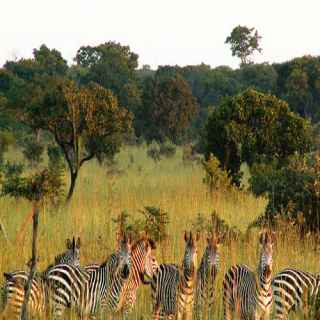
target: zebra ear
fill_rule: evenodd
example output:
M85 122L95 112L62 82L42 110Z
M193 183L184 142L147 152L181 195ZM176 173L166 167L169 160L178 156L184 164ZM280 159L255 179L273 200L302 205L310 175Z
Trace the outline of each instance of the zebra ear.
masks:
M259 234L259 241L262 246L265 242L265 231L261 231Z
M186 242L190 241L189 240L189 238L187 232L187 231L185 231L184 236L185 243Z
M72 241L71 249L74 250L76 249L76 241L74 237L73 236Z
M67 249L72 249L72 243L70 239L68 237L66 240L66 245Z
M78 237L76 245L77 250L78 248L79 250L81 245L80 238L81 237Z
M196 236L196 241L199 241L200 239L200 233L201 232L197 231Z

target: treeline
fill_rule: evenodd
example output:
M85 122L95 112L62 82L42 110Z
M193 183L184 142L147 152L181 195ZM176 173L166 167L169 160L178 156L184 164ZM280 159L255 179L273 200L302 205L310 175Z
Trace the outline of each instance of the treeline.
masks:
M164 146L169 141L175 144L191 144L191 153L198 152L204 154L206 168L215 168L212 173L209 169L210 185L214 187L218 166L223 177L238 187L242 186L241 164L245 162L251 170L250 190L258 195L267 195L270 201L267 210L268 217L274 217L280 213L296 218L302 211L310 229L320 229L320 193L318 189L320 184L318 145L320 110L320 57L304 56L279 64L253 64L243 55L241 67L235 70L225 66L214 68L204 64L196 66L160 66L156 71L147 66L138 69L138 55L119 43L108 42L97 46L84 46L77 51L73 65L69 65L59 51L42 46L34 50L32 58L6 62L0 71L0 171L5 178L4 193L15 193L15 186L26 181L17 177L23 172L20 167L6 164L2 158L12 138L9 133L14 133L14 138L22 149L25 156L32 162L38 163L45 149L49 159L49 167L41 176L52 180L56 190L61 188L63 180L59 179L65 163L69 172L70 180L67 199L72 197L80 169L88 161L95 158L100 162L112 159L124 143L137 143L144 139L148 144L154 141Z
M300 57L280 64L244 64L239 68L234 70L226 66L212 68L208 65L203 64L195 66L160 66L156 71L145 65L138 70L138 55L131 51L129 47L113 42L109 42L93 47L81 47L77 52L72 66L68 66L67 62L57 50L50 50L44 45L34 51L34 58L7 62L0 71L0 102L2 106L6 104L24 104L25 92L32 82L42 82L42 89L49 90L50 82L42 79L62 78L74 81L79 86L85 86L92 82L112 91L113 95L118 99L119 106L127 108L134 116L133 124L136 136L144 138L148 141L155 140L161 141L167 138L177 143L192 139L200 133L200 129L204 127L209 113L221 104L226 97L230 97L240 93L248 88L252 88L263 93L273 94L287 102L291 110L315 123L320 120L319 108L320 104L320 58L309 56ZM1 116L0 127L8 127L8 118Z

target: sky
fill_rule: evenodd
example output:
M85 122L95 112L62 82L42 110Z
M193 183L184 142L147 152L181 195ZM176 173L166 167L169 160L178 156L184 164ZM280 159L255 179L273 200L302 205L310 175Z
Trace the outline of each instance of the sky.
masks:
M231 55L230 47L223 42L235 26L242 25L256 28L262 37L261 44L263 52L254 56L254 62L280 62L304 55L320 55L320 21L319 17L320 7L319 0L194 0L53 0L0 0L0 67L8 60L31 57L33 48L37 48L44 43L50 48L57 48L70 63L81 45L95 45L112 40L130 46L131 50L139 55L139 65L148 64L154 69L159 65L193 65L203 63L213 66L228 65L234 68L239 65L239 60Z

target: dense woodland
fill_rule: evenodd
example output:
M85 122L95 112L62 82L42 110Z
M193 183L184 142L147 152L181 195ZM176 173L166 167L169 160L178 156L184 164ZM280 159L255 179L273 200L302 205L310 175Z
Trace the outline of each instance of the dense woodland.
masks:
M311 229L318 229L318 184L319 166L317 153L318 143L318 122L320 118L320 58L311 56L298 57L288 62L255 64L248 59L254 49L260 50L258 44L259 36L255 34L257 41L250 52L239 54L233 46L231 52L241 58L241 66L235 70L225 65L213 68L205 64L190 66L160 66L154 71L147 64L139 68L138 54L131 51L129 47L115 42L107 42L94 47L86 46L79 48L71 65L63 58L60 52L45 45L34 49L32 58L7 61L0 70L0 153L3 188L3 194L15 194L11 186L23 173L22 165L9 163L4 160L4 154L12 143L21 149L31 164L40 163L45 150L49 158L49 172L53 172L55 191L63 186L59 178L67 168L70 178L67 199L72 197L80 169L88 161L95 158L101 163L112 160L123 144L138 144L145 140L148 144L189 146L191 156L198 153L203 154L206 161L218 161L217 169L226 175L230 184L243 189L241 165L246 162L250 169L249 190L258 195L265 195L273 199L266 210L271 218L280 212L295 217L303 211ZM148 152L156 158L155 149ZM232 34L225 42L232 42Z

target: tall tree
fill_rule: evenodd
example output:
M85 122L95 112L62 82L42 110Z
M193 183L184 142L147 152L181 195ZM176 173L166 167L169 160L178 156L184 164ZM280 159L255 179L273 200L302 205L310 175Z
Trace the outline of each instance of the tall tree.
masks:
M160 79L150 79L145 88L144 97L145 106L141 116L148 122L148 126L145 126L147 140L151 140L154 139L158 141L163 142L166 138L176 143L180 142L183 138L191 122L197 114L199 108L195 98L193 96L189 85L178 73L176 76Z
M206 153L206 157L209 157L210 153L214 154L219 160L223 168L229 170L236 183L237 181L241 163L246 162L251 167L254 163L267 162L275 160L280 166L286 163L288 157L296 152L302 154L310 150L311 142L311 138L310 123L296 114L290 111L288 104L272 95L261 93L250 89L235 97L226 99L218 108L214 110L207 123L204 141Z
M107 89L110 89L117 97L119 99L120 105L128 107L131 111L135 111L141 104L141 93L137 85L136 72L135 72L138 66L138 55L131 51L129 46L124 46L119 43L109 41L94 47L90 46L82 46L77 52L75 60L78 64L76 65L88 71L80 73L80 81L82 84L86 84L90 82L95 82Z
M132 116L128 110L119 106L118 101L111 91L93 83L78 87L75 82L66 78L64 68L60 68L60 64L50 63L57 60L63 63L58 54L41 47L38 51L34 51L34 59L25 60L7 63L6 67L0 74L0 90L6 99L6 113L13 114L16 123L23 123L25 127L35 132L42 130L49 133L49 135L60 149L67 163L70 174L70 184L67 199L71 199L79 171L84 163L94 158L112 157L120 148L123 136L131 128Z
M262 52L260 45L261 36L259 36L258 31L254 28L250 28L246 26L241 26L239 25L233 29L230 35L226 38L225 43L231 45L232 55L237 57L241 59L241 65L245 65L251 62L250 57L255 51Z

